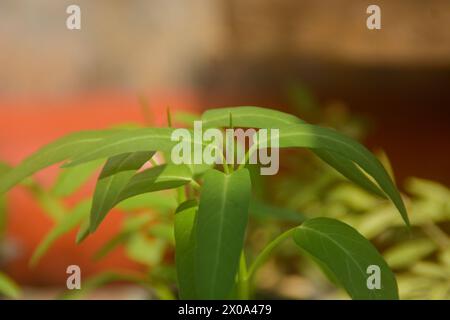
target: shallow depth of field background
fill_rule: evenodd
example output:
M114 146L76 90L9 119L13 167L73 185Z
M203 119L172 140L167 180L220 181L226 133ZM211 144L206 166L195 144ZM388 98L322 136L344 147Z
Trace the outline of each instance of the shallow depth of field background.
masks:
M315 123L338 124L344 131L356 122L360 139L372 150L383 150L391 162L398 186L402 189L412 176L437 182L442 190L447 190L450 181L450 2L443 0L399 0L395 1L327 0L131 0L63 1L1 0L0 5L0 160L14 165L41 145L66 133L82 129L105 128L114 124L152 121L154 125L165 125L166 109L196 112L218 106L257 105L288 111ZM74 233L62 237L34 269L29 267L28 261L34 249L54 224L26 191L16 188L8 194L6 231L0 245L0 268L23 287L25 298L54 298L65 286L65 266L79 263L86 277L110 270L130 270L138 272L147 269L138 261L133 261L120 246L100 261L92 261L91 257L105 242L117 233L123 220L121 212L113 212L96 235L80 246L74 244ZM265 272L272 286L263 283L259 286L267 296L298 299L336 297L319 286L325 281L315 272L298 275L287 260L281 256L277 275L270 277L270 267ZM115 286L115 290L98 289L90 298L147 298L140 287L125 282ZM82 31L70 31L65 28L66 6L77 3L82 9ZM370 31L366 28L366 7L376 3L382 8L382 30ZM448 251L449 215L446 221L436 222L440 238L439 250ZM43 185L50 186L58 173L54 167L36 176ZM86 188L66 200L69 206L91 194L92 180ZM419 260L438 261L438 253L431 251L404 268L410 267ZM139 103L139 96L148 99L150 111L147 115ZM282 153L281 162L292 156Z

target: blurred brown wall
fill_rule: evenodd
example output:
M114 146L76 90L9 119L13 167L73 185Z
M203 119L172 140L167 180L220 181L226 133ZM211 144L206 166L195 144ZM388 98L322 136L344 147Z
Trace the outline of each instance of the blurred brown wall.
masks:
M359 65L431 65L446 66L450 64L450 5L448 0L398 0L394 1L328 0L139 0L56 1L52 0L1 0L0 5L0 93L59 93L108 87L133 88L192 86L197 84L199 74L231 61L256 62L263 61L272 68L284 61L302 60L309 57ZM70 31L65 28L66 7L74 2L82 8L82 31ZM373 3L380 5L382 12L382 31L368 31L365 26L366 7Z

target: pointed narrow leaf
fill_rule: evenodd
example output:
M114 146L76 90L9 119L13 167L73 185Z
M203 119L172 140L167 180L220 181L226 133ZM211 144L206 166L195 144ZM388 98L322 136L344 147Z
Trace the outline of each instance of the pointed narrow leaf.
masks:
M89 214L90 201L86 201L81 203L71 212L62 218L54 228L48 233L35 250L31 258L30 263L33 266L35 266L39 260L48 250L51 246L57 239L70 231L82 222L82 220Z
M381 191L378 186L368 179L365 173L353 162L342 156L337 153L333 152L323 149L316 149L312 151L326 163L332 167L348 179L366 190L371 192L383 198L386 198L386 194Z
M140 209L153 208L161 212L173 212L177 206L177 202L175 192L160 191L149 194L144 194L127 199L118 204L117 207L122 210L128 212Z
M116 203L120 193L130 180L137 170L141 168L145 163L151 159L155 152L151 151L143 151L145 152L124 153L108 159L101 172L97 182L93 198L93 202L90 217L90 231L91 233L95 231L103 220L108 212L113 208Z
M195 284L194 273L195 275L194 261L195 235L194 230L195 218L198 207L196 200L188 200L180 205L177 209L175 215L174 229L175 239L175 255L179 294L181 299L196 299Z
M60 221L66 215L67 211L66 206L62 200L38 186L38 188L31 189L36 200L39 204L42 209L43 209L44 213L54 221Z
M21 292L19 286L11 279L6 275L1 272L0 273L0 296L5 296L12 299L16 299L20 297Z
M152 158L155 153L154 151L144 151L138 152L125 153L109 158L105 164L100 175L100 178L106 178L121 172L128 171L134 172L139 169L148 161Z
M197 296L201 299L223 299L227 298L233 287L236 273L239 263L248 217L248 210L251 193L251 183L248 169L240 169L229 175L223 173L216 170L210 170L205 174L200 199L195 232L195 276Z
M208 110L202 115L203 127L227 127L229 124L230 114L232 115L233 125L236 127L269 128L278 128L294 124L300 124L304 122L293 115L276 110L265 108L250 106L237 107L221 108Z
M71 162L64 165L64 167L68 167L78 165L82 163L98 159L111 157L123 153L152 150L159 151L170 152L174 146L180 142L171 139L173 131L177 129L169 128L143 128L141 129L137 129L122 131L104 140L97 144L90 151L73 158ZM190 133L191 141L194 146L193 140L193 131L188 129L183 129ZM196 143L202 144L202 141Z
M96 191L94 195L94 204L91 213L91 221L90 232L93 233L109 211L121 202L135 196L150 192L176 188L192 181L192 173L188 166L184 165L165 164L160 166L152 167L134 175L128 171L119 172L114 175L99 179L97 183ZM118 170L111 170L109 165L105 172L106 175ZM136 160L139 156L143 162L145 158L142 155L130 158ZM115 159L114 164L120 163L119 159ZM127 167L130 167L128 163Z
M56 182L52 188L52 193L59 197L64 197L69 195L73 193L89 179L101 164L100 160L99 161L91 162L75 167L64 169L59 175Z
M297 245L308 254L324 268L335 281L346 290L352 299L398 299L398 290L396 280L394 275L382 257L373 245L353 228L346 224L337 220L328 218L314 218L305 222L295 230L293 237ZM377 266L380 270L380 288L369 289L368 284L372 284L373 278L368 278L373 275L373 271L368 270L369 266Z
M87 235L88 237L90 233L90 217L86 217L81 223L76 236L76 241L75 239L76 244L79 244L86 239Z
M312 125L304 124L279 129L279 148L296 147L304 147L314 149L323 149L331 151L356 163L376 181L380 187L394 203L406 224L409 225L408 215L402 199L399 192L385 169L376 157L362 145L332 129L324 128ZM258 141L259 145L262 142Z
M239 127L264 128L269 129L271 128L278 129L298 124L306 124L304 121L295 116L280 111L258 107L232 107L228 108L221 108L206 111L202 116L203 127L227 127L229 124L229 118L231 113L234 126ZM387 196L351 161L330 150L311 149L315 154L351 181L357 184L363 188L384 198Z
M84 131L71 134L45 146L27 158L20 164L7 172L0 181L0 193L5 192L25 178L35 173L40 170L49 166L65 160L78 154L82 154L101 141L105 138L120 131L115 129L114 130L92 131Z
M116 204L131 197L145 193L180 187L192 181L192 173L187 165L183 165L165 164L145 170L133 176L118 196Z

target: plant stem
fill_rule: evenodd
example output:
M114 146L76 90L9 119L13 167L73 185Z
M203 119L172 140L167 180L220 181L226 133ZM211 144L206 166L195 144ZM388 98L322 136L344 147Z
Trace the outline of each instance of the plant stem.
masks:
M191 183L191 185L195 190L199 190L201 189L201 185L196 181L195 180L191 180L190 185Z
M178 204L180 204L184 202L185 200L186 202L186 191L184 186L182 186L178 188L177 187Z
M244 161L240 163L238 169L240 169L244 168L247 163L249 163L250 158L252 155L254 151L255 153L256 148L253 147L255 146L251 146L247 151L244 158Z
M171 114L170 107L167 107L166 111L167 117L168 127L171 128L172 128L172 118Z
M247 280L250 281L255 274L258 269L268 258L274 249L281 243L286 239L291 237L296 228L293 228L286 231L280 235L268 244L258 256L251 266L248 273L248 277Z
M241 300L247 300L250 298L249 277L248 279L246 259L244 251L242 251L240 259L239 267L238 280L237 287L238 285L238 298Z
M231 111L229 114L229 127L230 129L234 129L232 115ZM233 173L234 171L234 160L229 164L230 172ZM234 146L234 139L232 136L231 139L227 141L227 149L229 145L230 144ZM234 157L234 149L233 151L233 159ZM227 135L226 137L228 137Z
M227 163L224 161L223 165L224 173L228 174L226 175L230 174L229 168Z

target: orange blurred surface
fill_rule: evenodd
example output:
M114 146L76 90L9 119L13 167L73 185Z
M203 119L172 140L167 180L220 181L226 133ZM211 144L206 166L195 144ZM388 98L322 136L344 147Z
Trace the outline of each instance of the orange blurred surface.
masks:
M53 222L41 209L24 188L16 187L8 194L8 214L7 241L11 246L13 253L6 266L6 271L21 284L38 285L64 285L67 277L66 270L68 265L75 264L81 267L83 278L101 271L124 269L138 270L143 268L125 257L123 248L119 248L98 262L92 261L92 256L102 245L119 231L123 216L118 210L112 210L96 233L79 245L74 244L76 231L71 232L58 240L34 268L29 268L29 260L35 248L53 226ZM137 96L130 94L104 93L68 99L13 100L0 102L0 160L15 165L43 145L63 135L77 130L106 128L116 124L135 122L142 123L146 122ZM153 125L161 126L166 125L166 110L169 105L171 110L194 110L195 98L188 94L173 95L161 93L147 96ZM71 208L76 202L90 196L93 190L95 179L66 200ZM37 174L35 179L46 186L51 185L57 175L58 167L54 166Z

